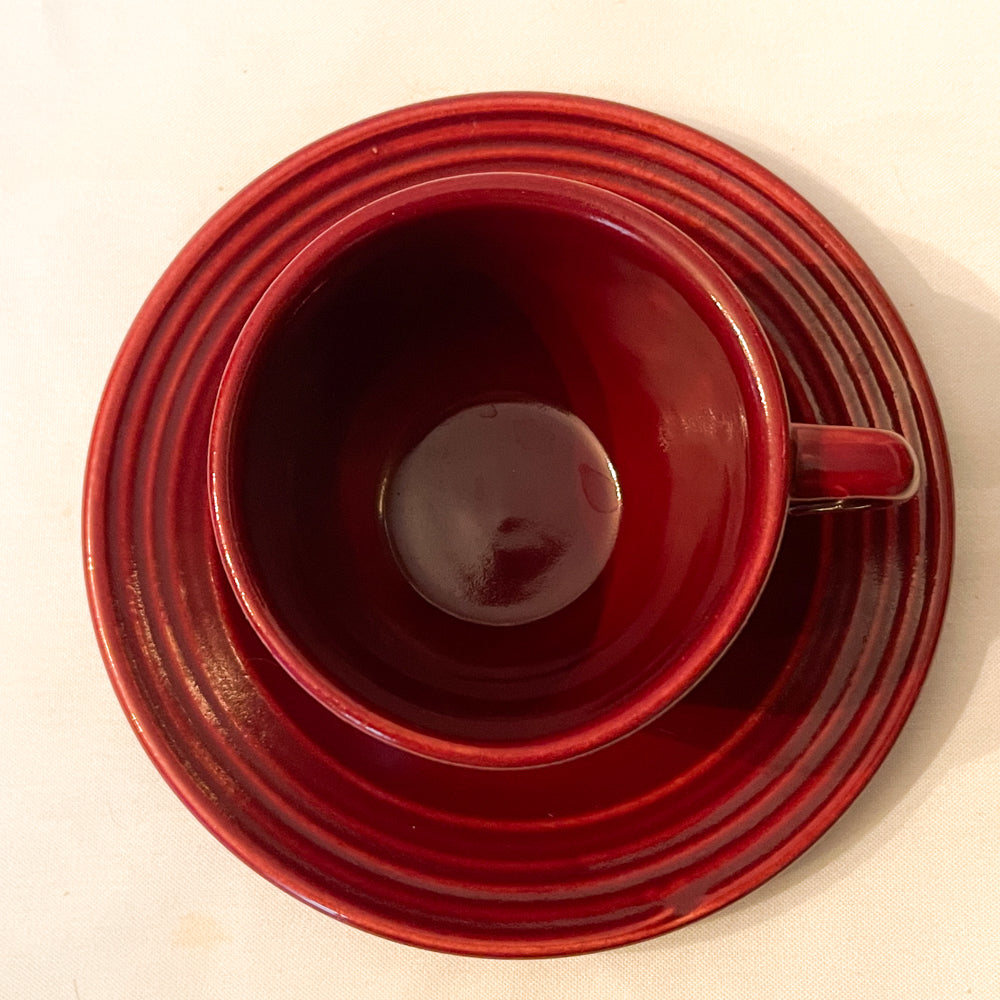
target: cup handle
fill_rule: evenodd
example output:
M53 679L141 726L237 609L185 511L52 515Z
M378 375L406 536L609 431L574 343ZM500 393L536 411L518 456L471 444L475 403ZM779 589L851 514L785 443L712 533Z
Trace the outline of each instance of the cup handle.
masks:
M905 501L914 495L920 483L919 465L914 451L903 437L893 431L859 427L792 423L791 428L792 468L790 491L791 509L796 512L835 509L845 507L870 507Z

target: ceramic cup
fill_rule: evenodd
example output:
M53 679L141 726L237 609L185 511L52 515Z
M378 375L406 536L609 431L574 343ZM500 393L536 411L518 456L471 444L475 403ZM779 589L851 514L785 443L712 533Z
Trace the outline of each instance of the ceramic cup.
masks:
M580 755L624 736L664 711L710 669L743 626L767 580L790 508L905 501L917 488L917 462L904 440L888 430L792 424L775 358L754 313L724 271L689 238L644 207L600 188L555 177L509 172L463 175L428 181L368 203L323 233L293 259L270 286L244 325L221 382L210 440L210 481L217 542L234 590L258 635L289 674L336 715L388 743L426 757L477 767L533 767Z

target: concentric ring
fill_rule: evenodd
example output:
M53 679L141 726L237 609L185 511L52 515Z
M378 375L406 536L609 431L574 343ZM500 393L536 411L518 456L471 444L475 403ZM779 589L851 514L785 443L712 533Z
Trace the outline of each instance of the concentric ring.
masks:
M752 889L796 857L840 815L880 763L913 705L940 629L951 563L953 506L944 437L929 384L909 338L879 285L839 234L785 185L739 153L678 123L603 101L551 95L472 95L401 109L334 134L284 161L246 189L209 221L164 275L134 323L112 373L96 423L87 475L84 523L87 578L95 624L114 686L145 748L181 798L227 846L277 885L358 926L409 943L472 955L547 955L580 952L646 938L707 914ZM770 585L746 630L709 678L651 727L587 758L525 773L470 772L410 757L333 720L277 668L241 615L216 557L205 485L208 426L217 382L245 316L284 263L329 224L369 199L426 178L483 169L546 172L599 184L654 209L701 243L743 290L772 338L796 418L881 425L903 432L920 456L925 482L914 500L901 507L791 519Z

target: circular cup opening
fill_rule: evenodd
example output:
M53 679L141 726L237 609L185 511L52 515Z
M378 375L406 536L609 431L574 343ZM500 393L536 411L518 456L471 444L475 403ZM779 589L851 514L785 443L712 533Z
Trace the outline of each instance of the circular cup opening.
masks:
M477 766L529 766L573 756L625 734L667 707L711 666L750 611L774 556L787 502L787 419L778 375L754 316L716 265L675 229L630 201L575 182L512 173L431 181L363 208L318 238L278 277L249 319L222 380L209 450L217 534L232 583L252 623L282 665L327 707L375 735L425 756ZM493 481L478 509L487 517L468 531L483 538L451 566L452 580L473 576L463 596L443 595L426 567L464 531L456 521L466 491L516 437L512 427L531 423L520 458L526 471ZM494 408L498 438L465 433ZM439 447L453 436L466 439L465 458L442 457ZM489 499L514 484L525 491L506 511ZM528 462L525 455L546 437L566 440ZM450 461L455 491L441 499ZM575 480L576 493L541 484ZM607 479L583 481L582 466ZM533 497L534 514L516 506ZM435 514L452 510L432 531Z

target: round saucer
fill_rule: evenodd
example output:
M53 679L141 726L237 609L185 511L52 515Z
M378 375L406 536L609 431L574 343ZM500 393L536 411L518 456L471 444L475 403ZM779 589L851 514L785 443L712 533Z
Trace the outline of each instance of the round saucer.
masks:
M165 273L138 316L116 362L97 418L87 473L84 518L86 572L93 617L112 682L141 742L176 793L221 841L269 880L322 910L370 931L424 947L475 955L536 956L582 952L648 938L710 913L757 886L799 855L843 812L885 756L917 697L940 629L952 554L953 504L945 442L932 392L910 339L879 285L839 234L797 195L754 162L696 131L645 112L590 99L550 95L471 95L405 108L345 129L292 156L245 189L206 224ZM603 185L660 212L716 257L750 301L773 342L795 420L878 425L903 432L920 456L924 477L917 496L903 506L792 517L769 585L744 632L706 680L655 723L614 745L564 764L517 772L475 772L407 755L338 721L303 692L269 656L239 610L216 553L206 487L208 429L216 388L243 320L282 265L321 230L371 198L429 177L496 168L546 172Z

